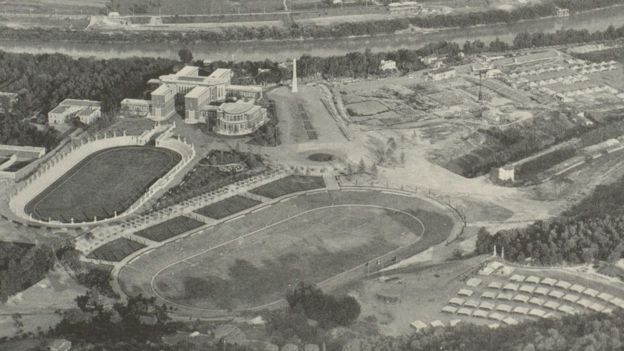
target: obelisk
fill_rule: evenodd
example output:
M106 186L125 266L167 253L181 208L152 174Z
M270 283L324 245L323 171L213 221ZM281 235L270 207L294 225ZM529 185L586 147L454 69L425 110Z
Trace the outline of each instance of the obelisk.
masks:
M293 59L293 67L292 84L292 88L291 92L293 93L297 93L298 92L297 77L297 72L296 59Z

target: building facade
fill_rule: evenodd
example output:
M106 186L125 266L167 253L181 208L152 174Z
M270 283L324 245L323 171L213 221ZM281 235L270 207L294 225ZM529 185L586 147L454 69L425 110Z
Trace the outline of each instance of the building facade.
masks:
M151 99L152 111L151 116L153 120L160 121L165 120L171 117L175 112L175 91L171 87L166 84L163 84L151 93Z
M267 118L266 109L249 102L243 101L239 101L232 103L223 103L217 110L217 119L214 131L220 135L231 136L241 136L251 134L267 122Z
M120 108L120 113L127 117L146 117L150 115L151 111L151 102L147 100L135 99L125 99L121 101Z
M72 99L66 99L48 113L48 123L51 125L58 125L66 123L71 119L78 118L83 124L91 124L101 116L101 103L97 101Z

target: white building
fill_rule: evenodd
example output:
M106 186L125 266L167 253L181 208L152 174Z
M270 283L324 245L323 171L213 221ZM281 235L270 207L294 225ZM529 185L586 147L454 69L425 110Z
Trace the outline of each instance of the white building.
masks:
M456 77L456 70L452 68L447 68L449 69L442 69L428 72L426 76L428 80L438 81L446 79L448 79Z
M175 112L175 93L174 89L167 85L163 84L151 93L151 102L152 108L151 119L158 121L162 121L167 119L171 117Z
M422 5L415 1L407 1L403 2L395 2L388 4L388 9L391 14L399 15L400 14L414 14L418 13L422 11Z
M379 69L382 71L396 71L397 69L396 61L392 60L381 60Z
M266 111L267 110L253 103L241 100L233 103L224 103L216 110L217 122L214 131L219 134L230 136L240 136L250 134L254 132L268 121Z
M150 115L151 109L151 102L147 100L137 99L123 99L120 104L120 111L124 116L131 117L146 117Z
M101 116L101 103L97 101L70 99L66 99L48 113L48 123L51 125L58 125L66 123L73 118L78 118L83 123L88 125L92 123Z

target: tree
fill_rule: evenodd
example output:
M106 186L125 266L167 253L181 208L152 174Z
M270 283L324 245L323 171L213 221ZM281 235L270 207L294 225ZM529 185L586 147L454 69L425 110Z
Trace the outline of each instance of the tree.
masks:
M185 63L189 63L193 61L193 56L192 52L188 49L187 48L183 48L179 50L178 54L181 62Z
M366 165L363 158L362 158L359 163L358 166L358 173L362 174L366 172Z

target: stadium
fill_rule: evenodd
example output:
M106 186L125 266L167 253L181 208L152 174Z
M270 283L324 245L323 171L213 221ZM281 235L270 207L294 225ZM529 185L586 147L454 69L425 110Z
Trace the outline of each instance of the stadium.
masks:
M137 210L158 192L165 188L193 157L195 152L193 146L182 141L171 137L172 126L160 125L137 136L123 135L101 135L88 139L84 139L70 146L67 150L48 159L39 170L24 181L22 186L14 191L10 199L11 209L24 221L40 225L66 227L97 224L129 215Z
M314 282L325 289L333 289L359 279L446 240L458 227L445 207L409 193L368 188L326 189L321 177L288 176L283 178L134 233L138 237L159 242L151 247L129 246L127 242L114 241L91 252L90 258L121 261L112 274L120 288L127 296L141 294L155 297L187 315L215 316L226 314L230 311L247 311L281 306L285 292L298 281ZM119 250L125 250L123 259L116 256Z

